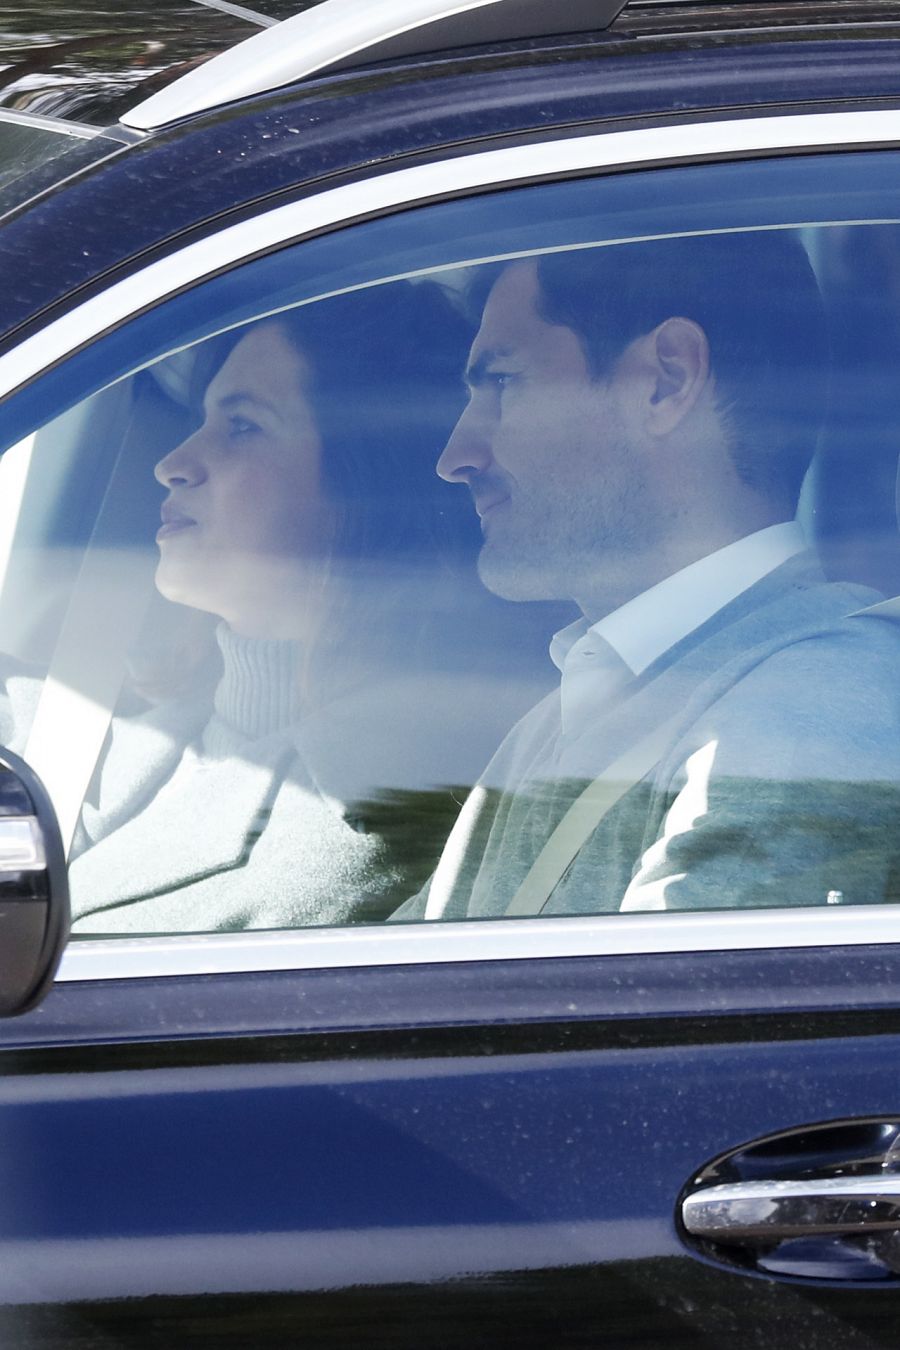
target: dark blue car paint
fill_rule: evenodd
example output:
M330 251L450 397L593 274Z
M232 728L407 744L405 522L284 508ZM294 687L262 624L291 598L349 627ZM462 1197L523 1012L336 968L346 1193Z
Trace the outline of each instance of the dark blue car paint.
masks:
M789 43L659 50L624 56L619 43L534 54L523 65L511 56L467 57L329 77L162 133L122 151L8 221L0 237L0 350L20 337L19 329L59 301L68 306L113 269L138 261L255 204L307 192L340 179L413 160L501 144L508 138L558 135L561 129L586 129L724 109L739 112L773 104L788 109L900 100L900 40L887 36L876 42L847 43L832 39L795 46Z
M895 1296L877 1287L857 1307L843 1290L764 1281L687 1257L675 1227L674 1200L702 1164L749 1139L814 1119L888 1115L897 1109L900 957L890 950L860 948L507 962L116 981L57 986L41 1008L3 1027L0 1037L0 1286L8 1306L13 1284L31 1284L29 1306L0 1316L0 1336L27 1329L29 1345L92 1344L88 1336L105 1327L111 1344L156 1344L147 1330L158 1316L182 1344L288 1344L287 1327L306 1344L407 1345L406 1316L415 1315L421 1344L464 1345L474 1318L502 1315L513 1344L579 1346L598 1322L607 1327L603 1345L714 1344L732 1309L732 1345L786 1344L785 1327L803 1310L805 1346L830 1347L848 1315L880 1346L897 1345ZM541 1290L555 1318L553 1334L528 1310ZM192 1252L192 1263L174 1274L165 1247ZM132 1323L116 1300L138 1296L144 1317ZM243 1301L258 1298L251 1324Z

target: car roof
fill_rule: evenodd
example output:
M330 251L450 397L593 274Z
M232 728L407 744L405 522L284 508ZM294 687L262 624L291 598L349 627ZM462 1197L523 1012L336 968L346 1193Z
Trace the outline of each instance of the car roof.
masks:
M430 0L383 0L375 6L368 0L322 0L271 29L259 33L141 104L122 119L128 126L146 131L170 124L177 119L290 84L325 70L339 70L375 60L424 55L440 50L479 46L491 41L554 36L564 33L596 32L605 29L624 7L626 0L540 0Z
M320 74L479 46L487 52L512 41L522 45L589 31L607 40L664 38L717 34L721 39L770 32L781 40L815 30L845 32L900 27L900 5L889 0L683 0L427 0L211 0L93 0L75 7L41 0L11 0L0 19L0 109L102 127L115 122L147 132Z
M698 3L694 0L529 0L378 0L319 0L269 30L259 32L156 93L123 116L124 125L143 131L158 129L187 117L298 82L321 72L356 68L374 62L508 42L588 34L615 36L701 32L739 35L746 31L803 29L897 22L900 15L891 2L846 0L742 0L738 3Z

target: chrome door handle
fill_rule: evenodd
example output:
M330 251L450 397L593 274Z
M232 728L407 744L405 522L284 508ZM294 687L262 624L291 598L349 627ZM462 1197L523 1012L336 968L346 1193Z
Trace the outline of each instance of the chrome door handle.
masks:
M682 1202L682 1219L687 1232L723 1245L768 1245L792 1238L831 1235L850 1235L900 1229L900 1175L875 1174L870 1176L833 1177L825 1179L741 1182L717 1185L698 1190Z

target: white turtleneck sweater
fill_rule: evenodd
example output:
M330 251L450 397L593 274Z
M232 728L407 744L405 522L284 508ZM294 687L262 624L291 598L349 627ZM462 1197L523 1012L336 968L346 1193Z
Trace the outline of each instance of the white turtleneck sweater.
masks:
M163 705L138 717L114 719L111 740L76 837L70 871L75 934L212 931L341 923L363 905L403 884L399 873L387 862L381 838L356 829L340 801L309 766L305 730L300 715L300 652L291 642L243 640L222 624L217 633L224 669L212 703ZM320 728L312 727L310 740L321 741Z

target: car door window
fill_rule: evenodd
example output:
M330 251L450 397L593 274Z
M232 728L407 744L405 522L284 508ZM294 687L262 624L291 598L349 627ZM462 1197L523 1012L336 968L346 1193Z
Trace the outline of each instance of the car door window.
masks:
M283 247L182 290L73 354L6 402L0 481L0 621L6 678L0 738L43 770L70 842L75 936L208 932L398 921L879 903L896 899L899 636L887 598L900 589L895 511L900 215L879 154L649 172L510 190L408 211Z

